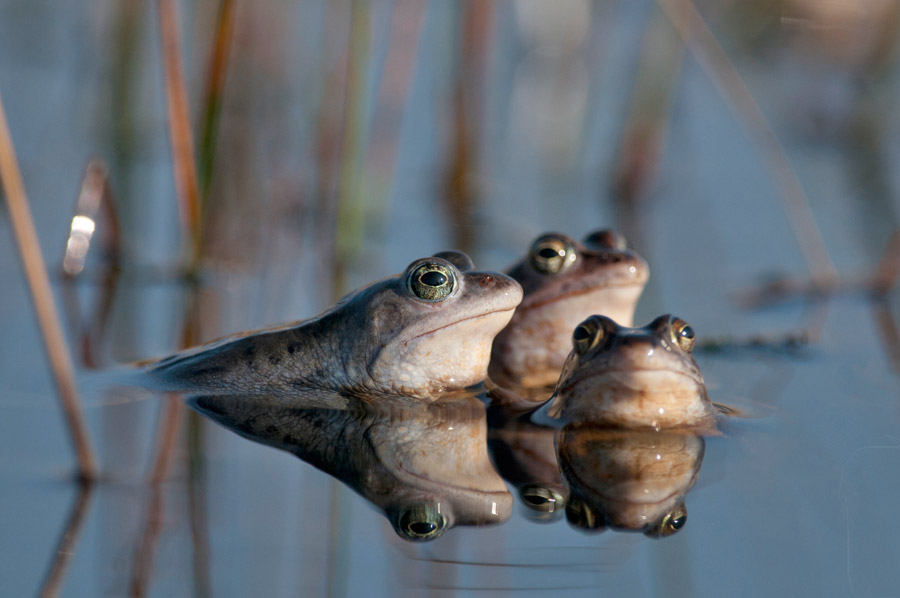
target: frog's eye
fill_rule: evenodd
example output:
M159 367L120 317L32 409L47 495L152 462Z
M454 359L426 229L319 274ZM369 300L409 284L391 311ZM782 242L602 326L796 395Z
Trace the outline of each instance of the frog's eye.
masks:
M396 529L401 536L411 541L426 541L434 539L441 535L446 527L446 519L439 511L436 505L430 504L420 504L404 509L398 519Z
M655 529L647 530L646 535L652 537L664 537L669 536L679 531L685 525L687 518L687 513L685 507L681 506L666 514Z
M551 234L542 236L535 241L530 251L530 263L534 269L543 274L554 274L563 270L572 264L578 258L574 247L568 239L560 235Z
M547 513L551 513L561 510L564 504L564 497L557 492L547 487L536 485L529 485L523 487L520 491L520 497L527 507L532 510Z
M582 355L595 346L605 337L606 332L604 328L596 319L592 317L579 324L573 331L573 349L580 355Z
M456 277L453 271L448 267L436 262L425 262L413 269L408 276L408 288L419 299L436 302L444 300L452 293L456 286Z
M672 341L683 350L687 352L691 352L695 341L695 333L692 327L679 318L674 318L670 327Z

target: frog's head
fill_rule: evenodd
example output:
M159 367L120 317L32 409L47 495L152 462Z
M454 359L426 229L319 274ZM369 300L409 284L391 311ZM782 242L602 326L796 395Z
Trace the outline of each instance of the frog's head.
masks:
M703 378L692 354L695 337L694 329L679 318L669 315L660 316L646 326L633 328L620 326L608 317L593 315L577 326L572 335L573 347L559 380L554 399L547 409L547 414L564 422L588 422L634 428L702 427L715 425L714 410L708 398Z
M496 381L512 380L524 387L554 384L569 352L569 336L573 328L583 319L593 313L601 313L627 325L631 325L636 305L649 276L648 264L638 255L627 249L625 239L613 230L599 230L588 235L583 243L559 233L544 234L536 239L524 259L508 272L523 286L524 298L511 321L494 342L490 376Z
M353 379L365 379L377 391L417 397L428 397L478 384L485 379L493 338L508 322L522 298L522 289L515 280L501 273L475 270L471 260L461 252L449 251L413 261L402 274L362 290L346 301L341 309L354 311L358 314L356 330L343 330L342 353L356 358L345 359L344 365Z

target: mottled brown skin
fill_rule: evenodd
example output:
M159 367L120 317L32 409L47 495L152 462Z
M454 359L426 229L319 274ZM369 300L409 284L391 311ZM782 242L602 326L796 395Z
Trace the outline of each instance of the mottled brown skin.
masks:
M249 439L285 450L342 481L381 510L401 537L413 541L432 540L454 526L495 524L506 520L511 513L512 497L491 464L487 454L485 410L481 401L472 396L446 396L427 404L407 397L381 398L377 401L351 400L343 408L327 408L293 394L265 394L245 397L227 394L195 396L190 402L195 409L226 427Z
M504 274L474 270L470 259L460 252L446 252L415 261L400 275L376 282L351 294L319 316L287 326L237 335L211 344L186 351L148 365L148 371L158 386L170 390L241 394L298 393L329 406L341 406L344 396L406 396L428 401L438 395L480 383L485 378L492 339L507 322L523 296L519 284ZM441 269L448 295L429 301L415 294L413 284L424 268Z
M557 438L558 459L569 497L566 506L566 518L574 526L585 531L597 532L608 528L624 531L638 531L652 537L670 536L683 528L687 518L684 498L698 476L704 452L704 438L688 432L623 430L588 426L568 426L559 431Z
M536 418L546 417L564 424L587 424L637 429L691 428L706 434L716 430L716 409L708 398L703 378L691 351L694 340L693 330L684 321L669 315L660 316L644 327L634 328L620 326L608 318L594 315L578 326L573 334L573 349L566 363L552 401L536 414Z
M493 343L489 376L499 386L515 390L527 400L542 401L550 395L571 348L570 335L575 326L590 314L601 313L627 325L631 325L636 304L649 276L649 266L640 256L626 248L624 238L611 230L593 232L581 243L564 235L552 233L539 237L523 260L507 272L523 286L524 298L510 322ZM548 271L548 263L540 253L556 246L569 248L557 271Z

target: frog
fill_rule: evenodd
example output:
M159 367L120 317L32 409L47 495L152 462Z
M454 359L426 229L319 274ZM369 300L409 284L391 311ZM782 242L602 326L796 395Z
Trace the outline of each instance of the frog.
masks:
M502 273L476 270L471 259L460 251L446 251L413 261L402 273L382 279L347 295L320 315L287 325L237 334L145 365L153 387L163 390L245 395L291 392L330 407L347 405L348 397L406 396L427 402L436 396L480 384L485 379L493 337L509 322L524 293L516 280Z
M286 451L343 482L381 511L400 538L413 542L433 541L453 527L499 524L508 519L512 510L513 498L487 456L485 406L475 394L463 391L444 394L427 404L407 396L381 397L377 400L357 396L342 406L329 406L308 396L284 392L261 393L245 396L230 394L200 394L190 397L188 404L205 416L248 439Z
M569 524L580 531L597 532L607 529L641 532L652 538L668 537L680 531L687 523L686 495L698 477L704 453L705 442L703 437L689 430L637 430L584 425L568 425L559 431L556 438L559 466L565 483L566 493L565 515Z
M556 421L564 424L585 424L634 429L693 429L703 433L716 434L718 410L709 398L704 380L692 351L696 340L694 329L681 318L665 313L642 327L621 326L607 316L592 315L576 327L572 335L572 350L565 364L552 398L533 415L537 421Z
M613 230L604 229L592 232L581 242L560 233L546 233L536 238L526 256L506 272L523 286L524 297L510 322L497 336L492 346L489 379L496 386L511 389L527 400L543 402L551 394L570 350L569 338L574 326L593 313L601 313L627 326L632 325L636 305L649 277L649 266L643 258L628 248L625 238Z

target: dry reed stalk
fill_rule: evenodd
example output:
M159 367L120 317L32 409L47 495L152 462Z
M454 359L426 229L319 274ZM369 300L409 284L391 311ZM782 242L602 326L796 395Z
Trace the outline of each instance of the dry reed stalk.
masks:
M85 481L79 485L76 499L66 523L65 527L58 541L55 555L44 581L40 593L41 598L49 598L58 596L70 561L75 552L75 548L93 493L93 482Z
M12 224L43 339L78 462L80 477L84 480L95 479L98 471L76 386L73 363L62 329L37 235L35 230L2 103L0 98L0 173Z
M182 223L189 245L189 263L195 266L198 262L201 250L201 227L200 199L194 151L194 143L190 124L187 93L181 63L178 27L175 0L158 0L160 30L165 70L166 96L168 109L169 135L172 154L173 170Z
M828 290L836 284L838 277L836 269L828 254L824 240L812 214L806 194L788 158L754 98L725 52L693 4L690 0L657 0L658 4L667 15L691 52L714 84L728 101L760 153L771 175L790 224L804 257L813 284L817 289Z
M483 66L486 62L487 45L492 13L491 5L487 3L468 2L461 5L462 17L458 47L460 55L454 77L451 106L452 140L444 176L444 204L451 226L454 247L466 252L472 252L474 242L473 216L479 199L475 179L478 160L477 153L478 136L481 114L481 92L483 88Z

